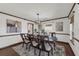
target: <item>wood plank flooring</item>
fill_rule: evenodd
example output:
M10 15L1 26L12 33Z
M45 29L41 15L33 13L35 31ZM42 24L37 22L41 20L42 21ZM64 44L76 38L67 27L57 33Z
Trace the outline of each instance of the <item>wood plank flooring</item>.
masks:
M0 56L19 56L19 54L18 54L10 47L3 49L0 50Z
M66 56L75 56L75 55L72 50L69 44L67 43L65 43L57 42L57 44L65 47L65 50Z
M16 53L12 48L13 47L6 47L8 48L0 49L0 56L18 56L20 55ZM65 43L59 42L57 42L57 44L65 47L65 50L66 56L74 56L74 54L70 46L68 46L70 45Z

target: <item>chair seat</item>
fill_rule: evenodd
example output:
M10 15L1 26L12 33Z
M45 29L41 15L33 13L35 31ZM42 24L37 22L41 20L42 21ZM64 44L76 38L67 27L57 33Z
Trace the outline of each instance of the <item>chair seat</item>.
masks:
M51 46L50 48L49 44L46 43L45 45L45 49L48 51L52 50L51 49Z
M25 40L25 43L29 43L30 41L29 40Z
M45 49L46 51L50 51L51 49L51 48L49 44L45 44ZM38 47L41 49L44 47L40 46Z
M44 40L48 40L48 38L44 38Z
M33 46L37 46L39 44L34 41L32 41Z

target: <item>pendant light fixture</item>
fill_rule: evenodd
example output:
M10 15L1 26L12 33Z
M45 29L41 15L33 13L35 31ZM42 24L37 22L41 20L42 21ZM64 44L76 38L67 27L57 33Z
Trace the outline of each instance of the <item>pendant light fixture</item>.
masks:
M37 13L38 21L38 32L39 36L41 32L41 23L39 17L39 13Z

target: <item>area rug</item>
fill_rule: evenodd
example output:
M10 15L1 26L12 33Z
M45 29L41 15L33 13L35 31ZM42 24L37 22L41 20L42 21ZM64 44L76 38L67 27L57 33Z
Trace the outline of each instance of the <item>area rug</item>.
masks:
M40 50L36 49L36 55L34 53L34 47L31 47L30 52L29 49L26 49L25 44L23 48L21 43L20 45L13 47L12 47L15 51L16 52L21 56L37 56L39 55L39 51ZM64 46L56 45L56 50L53 50L53 55L50 53L50 56L64 56L66 55L65 52ZM41 56L48 56L48 54L44 51L42 51L41 54Z

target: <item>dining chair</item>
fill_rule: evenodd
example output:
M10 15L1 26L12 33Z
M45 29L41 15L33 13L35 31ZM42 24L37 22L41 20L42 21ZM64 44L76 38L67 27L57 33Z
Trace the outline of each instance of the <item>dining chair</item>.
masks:
M33 47L34 49L34 55L37 55L36 50L36 48L37 50L39 46L39 42L35 40L38 39L33 36L35 35L29 35L29 38L31 43L29 47L29 52L30 50L30 48Z
M56 50L56 42L57 40L56 33L55 32L51 33L51 34L53 42L54 50Z
M41 40L40 43L41 43L39 49L40 47L39 56L40 56L42 51L44 51L48 53L48 55L49 57L51 50L52 52L52 48L50 44L49 45L49 41L47 42L43 39L46 37L41 36L40 39Z
M30 42L27 36L24 35L26 34L21 33L20 35L23 41L22 46L23 48L25 43L26 45L26 50L27 48L27 47Z

